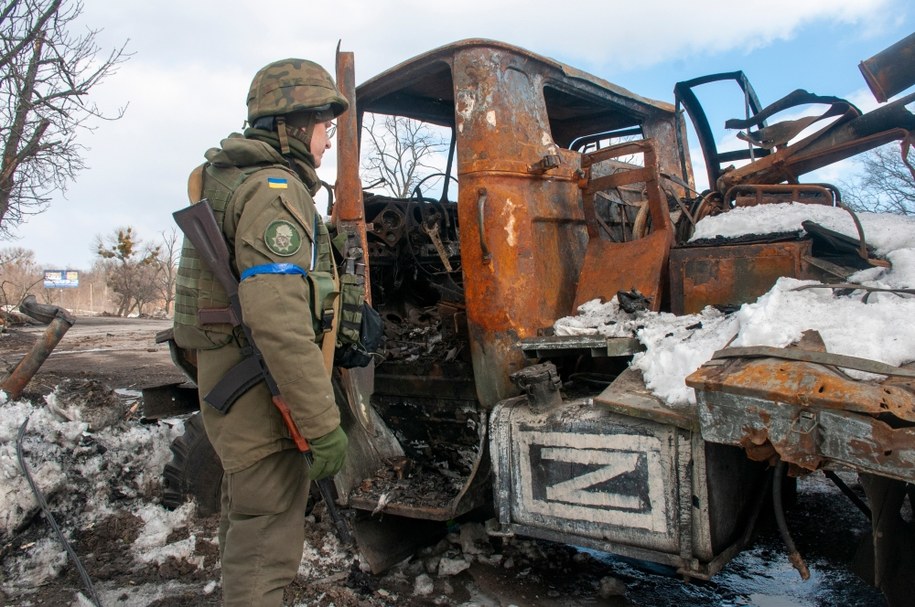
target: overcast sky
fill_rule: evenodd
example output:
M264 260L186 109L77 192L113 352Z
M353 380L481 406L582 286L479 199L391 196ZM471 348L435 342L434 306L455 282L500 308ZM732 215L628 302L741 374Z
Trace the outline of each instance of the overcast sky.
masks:
M100 123L95 131L82 136L89 168L43 213L33 217L0 246L19 246L33 250L43 267L89 269L94 261L93 239L120 226L134 226L143 240L154 240L172 225L171 212L186 204L186 176L203 158L204 151L241 127L245 116L245 97L252 75L267 62L293 56L313 59L333 72L335 46L355 53L357 84L416 54L463 38L484 37L511 43L582 69L645 96L672 102L673 83L718 71L745 70L765 106L797 88L849 98L866 111L876 105L856 65L915 31L915 5L909 0L771 0L761 3L702 0L580 1L568 4L535 0L466 0L458 3L417 0L311 2L271 0L244 3L227 0L160 1L86 0L83 24L100 31L97 40L106 51L125 42L133 57L103 85L92 91L96 102L110 113L127 104L126 114L120 121ZM320 174L333 182L336 161L330 153Z

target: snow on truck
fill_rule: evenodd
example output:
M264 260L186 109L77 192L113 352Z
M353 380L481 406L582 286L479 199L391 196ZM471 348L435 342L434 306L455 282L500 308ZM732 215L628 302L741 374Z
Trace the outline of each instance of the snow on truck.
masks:
M647 99L566 65L496 41L465 40L417 56L355 87L353 55L338 52L338 83L355 108L338 120L338 175L330 221L364 254L366 296L385 321L386 348L365 368L335 369L333 381L351 445L347 464L334 480L338 506L345 508L360 550L376 572L404 558L448 521L489 511L491 534L542 538L669 565L688 577L709 579L746 545L760 511L771 499L779 522L783 477L816 471L852 470L860 474L868 504L842 486L873 519L874 582L894 604L902 605L913 581L902 575L915 544L903 501L915 477L915 397L911 357L889 362L832 351L816 330L780 346L657 342L668 360L678 348L702 355L692 368L660 375L674 376L677 389L664 393L646 363L651 319L686 319L685 332L722 323L787 278L831 300L851 294L909 300L912 286L869 286L849 282L856 271L891 272L890 264L869 247L860 221L842 208L840 193L832 184L800 183L799 176L890 141L909 139L915 126L912 93L864 115L846 100L798 91L765 108L742 73L719 74L676 84L674 105ZM364 190L359 178L360 132L367 113L405 117L447 130L451 140L440 192L396 198ZM178 504L193 494L202 509L217 509L221 470L198 419L191 416L166 471L166 503ZM847 215L855 227L851 237L812 219L787 230L769 226L762 212L751 236L692 239L703 222L748 209L784 207L816 219L824 212ZM695 89L725 80L739 86L746 117L727 122L748 145L740 151L719 151ZM915 34L860 65L879 100L895 95L915 82ZM146 416L157 417L197 408L196 390L168 385L145 391ZM689 157L684 109L701 145L710 189L697 194ZM778 112L820 107L815 116L772 122ZM193 353L172 348L173 359L194 378ZM587 327L580 317L603 306L609 315ZM804 573L804 564L782 524L792 561Z

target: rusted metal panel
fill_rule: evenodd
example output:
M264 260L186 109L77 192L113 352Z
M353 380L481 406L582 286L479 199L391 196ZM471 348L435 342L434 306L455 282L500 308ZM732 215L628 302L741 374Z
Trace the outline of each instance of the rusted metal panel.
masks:
M600 394L594 397L594 403L622 415L634 416L691 431L699 431L699 421L692 407L671 407L661 401L646 387L641 372L631 367L624 371Z
M539 71L546 73L564 90L571 88L590 91L592 97L599 96L623 110L650 116L656 112L671 115L675 112L673 105L666 102L646 98L595 76L549 58L541 56L514 45L488 39L465 39L434 49L410 59L371 78L359 86L357 92L363 107L368 111L399 114L423 120L430 120L437 115L439 124L452 124L454 119L452 90L449 75L444 73L455 57L469 51L481 55L513 56L537 66ZM430 73L442 78L429 78Z
M606 115L628 116L634 125L662 109L626 92L577 75L573 81L554 63L507 46L470 43L453 48L452 71L454 80L455 126L459 135L458 164L460 181L459 210L467 312L479 399L488 408L501 399L516 393L507 377L523 365L523 354L515 347L518 340L537 335L538 330L551 326L555 319L571 313L588 240L579 187L581 155L561 147L554 139L556 116L551 116L544 95L544 87L553 86L566 91L585 90L607 100ZM618 267L630 267L622 260ZM605 266L615 262L600 260Z
M583 162L588 182L582 195L585 215L587 219L589 239L576 290L575 305L580 305L595 298L609 301L619 291L637 290L650 300L652 310L660 310L667 276L668 255L673 241L673 230L667 205L667 200L661 189L658 162L654 144L649 140L621 144L586 155ZM652 232L645 237L627 242L613 242L603 237L596 218L594 198L598 192L639 183L639 188L647 198L642 204L647 205L652 223ZM619 170L608 176L598 177L590 174L590 168L596 163L632 154L643 155L644 167Z
M809 470L815 470L835 464L911 482L915 477L915 432L909 426L915 417L915 394L909 382L858 382L829 369L809 363L774 359L757 360L711 361L687 378L687 384L696 389L703 438L710 441L744 447L752 459L767 459L776 454L783 460Z
M812 248L810 240L755 244L745 244L710 247L679 247L671 250L669 267L670 277L671 311L676 314L690 314L699 312L708 305L738 305L753 301L768 291L779 277L811 278L812 270L804 258L810 256Z
M368 246L361 181L359 175L360 160L359 156L358 137L359 128L355 87L355 70L353 53L338 51L336 59L337 81L339 89L350 103L350 109L337 118L338 133L337 142L337 181L335 187L336 201L332 210L332 219L337 228L338 233L353 232L363 252L368 251ZM368 255L362 255L360 259L365 265L361 274L364 278L365 300L371 304L372 298L370 260Z
M572 288L581 264L585 229L578 199L579 154L559 149L552 141L542 90L544 78L527 56L510 53L492 53L489 48L466 47L454 56L455 113L461 145L457 146L460 181L459 209L466 304L476 382L481 403L489 408L500 399L516 393L507 376L524 366L523 354L514 346L519 339L536 335L538 330L571 311ZM542 173L528 170L547 154L560 155L562 162L558 168ZM522 280L531 287L519 289Z
M586 355L594 358L609 357L628 357L645 349L636 337L627 337L611 338L595 335L583 335L581 336L548 336L528 338L521 341L520 348L529 358L546 358L558 356Z
M912 380L894 383L857 381L844 374L818 364L772 358L756 359L736 359L720 365L717 359L703 366L686 379L687 386L706 391L719 391L756 397L793 405L814 408L844 410L873 415L890 415L908 422L915 422L915 393Z
M800 408L781 403L753 397L697 389L697 396L702 435L705 440L722 444L738 446L746 450L748 457L756 461L768 461L776 452L785 461L810 470L819 469L824 458L816 452L813 433L816 428L816 418L808 410L802 417Z
M915 481L915 427L895 428L877 419L840 411L822 411L818 416L821 439L820 449L824 456L833 461L844 463L858 470L909 482Z

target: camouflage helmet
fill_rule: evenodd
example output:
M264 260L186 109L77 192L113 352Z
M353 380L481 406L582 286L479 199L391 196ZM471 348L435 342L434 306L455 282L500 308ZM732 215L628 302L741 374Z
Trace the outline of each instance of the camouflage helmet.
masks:
M331 110L333 118L344 112L350 105L338 90L330 74L318 64L304 59L288 58L271 63L259 70L253 79L247 97L248 123L252 124L260 117L282 115L305 110Z

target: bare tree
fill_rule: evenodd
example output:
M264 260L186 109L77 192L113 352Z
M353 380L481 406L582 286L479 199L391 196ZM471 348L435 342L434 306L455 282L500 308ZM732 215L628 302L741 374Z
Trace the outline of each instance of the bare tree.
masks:
M374 114L366 114L364 126L367 148L362 160L363 180L367 183L383 181L393 196L403 198L409 197L418 183L425 177L443 171L430 162L433 157L447 150L447 143L442 136L434 131L426 123L399 116L384 115L381 120Z
M129 227L119 228L106 237L96 236L96 249L100 257L108 263L104 264L107 284L115 294L117 305L116 316L126 316L136 309L138 314L143 314L143 306L159 299L159 292L156 282L157 267L156 260L160 254L160 247L144 246L142 242L136 235L133 228Z
M903 143L901 152L898 144L889 144L872 150L862 155L861 160L862 169L860 175L853 181L843 184L844 201L855 210L907 215L915 214L915 169L912 164L914 154L910 152L911 147Z
M178 265L182 245L182 241L176 228L172 227L169 231L161 233L162 243L154 260L156 271L156 284L159 298L164 302L164 311L167 316L171 311L171 305L174 300Z
M0 306L18 307L27 295L43 282L43 274L35 259L33 251L17 247L0 249Z
M87 98L90 90L116 71L117 66L129 58L125 51L126 44L112 51L100 60L95 38L98 30L86 30L75 36L71 31L83 8L81 0L6 0L0 10L0 144L0 236L6 235L28 215L39 213L46 209L53 191L63 191L85 165L82 154L86 149L77 143L77 134L82 130L92 130L90 119L116 120L123 115L123 107L109 117Z

